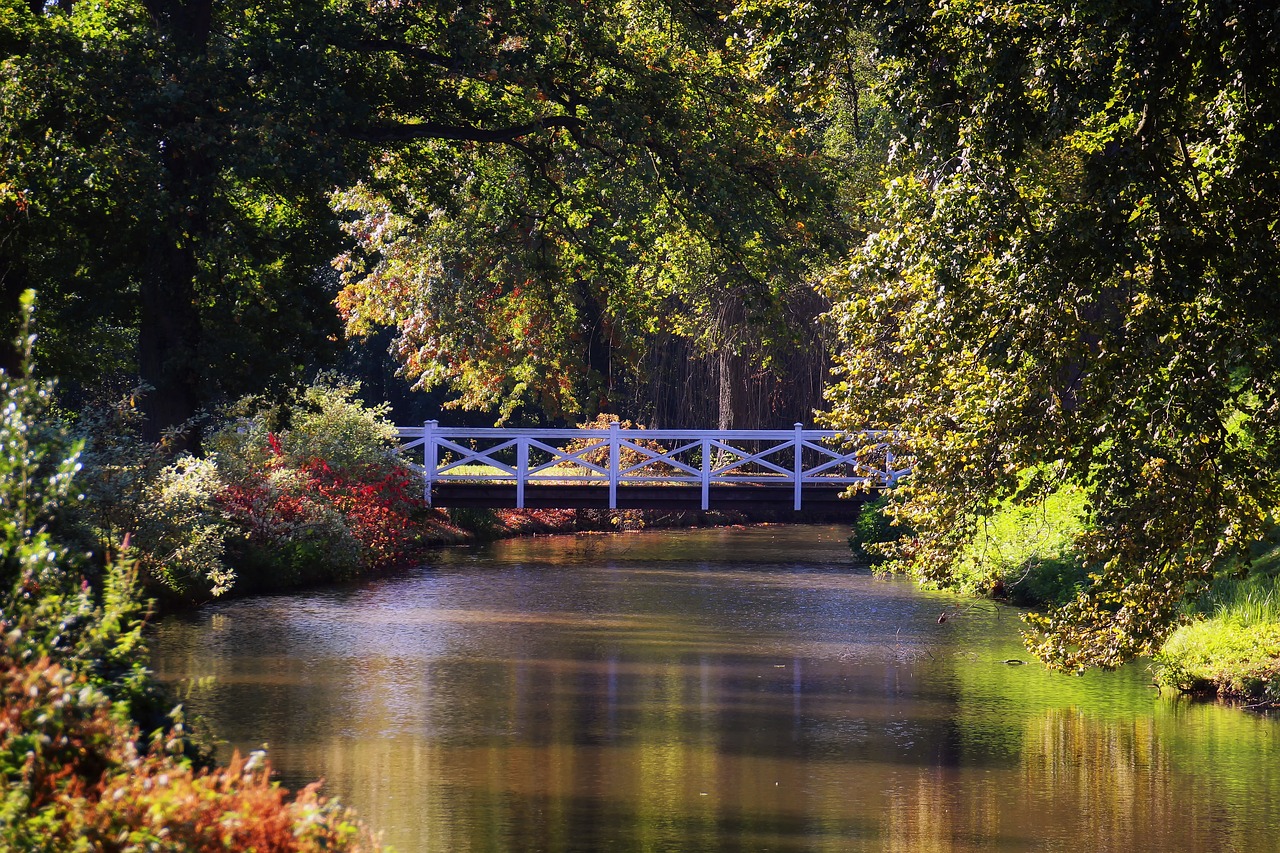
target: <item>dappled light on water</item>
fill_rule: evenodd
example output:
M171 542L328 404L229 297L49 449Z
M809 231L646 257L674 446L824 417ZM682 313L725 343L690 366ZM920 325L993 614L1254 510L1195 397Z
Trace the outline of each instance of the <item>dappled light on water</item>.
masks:
M760 528L531 539L442 552L433 565L371 583L296 595L228 602L164 622L155 643L155 668L169 681L191 683L189 705L232 750L268 745L287 785L323 776L327 790L359 809L399 851L1077 851L1213 851L1274 849L1280 836L1277 722L1237 710L1158 697L1142 666L1076 678L1005 662L1024 659L1015 611L924 592L851 566L841 528Z

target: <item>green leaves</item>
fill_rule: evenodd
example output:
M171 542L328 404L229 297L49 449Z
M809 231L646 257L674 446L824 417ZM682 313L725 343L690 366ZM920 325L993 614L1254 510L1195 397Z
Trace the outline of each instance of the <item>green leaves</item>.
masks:
M391 324L401 333L394 347L408 375L425 387L449 384L464 409L495 409L504 420L522 405L556 416L594 413L619 388L639 381L646 350L659 337L672 334L708 351L718 314L740 305L769 342L799 337L790 315L808 290L794 286L848 237L818 141L809 138L814 118L762 94L751 55L728 38L735 25L672 5L612 2L585 6L534 3L495 11L490 24L460 20L428 46L457 59L433 84L456 91L448 109L471 110L465 119L479 126L523 129L500 146L478 134L438 137L385 154L369 180L334 196L358 250L338 258L344 286L338 302L352 334Z
M1245 91L1272 92L1271 48L1234 38L1238 8L1231 4L1184 4L1153 15L1139 4L1100 2L1061 8L992 3L951 4L917 12L886 11L875 18L884 56L883 83L910 145L874 214L882 226L829 285L832 321L842 342L832 413L834 424L902 429L910 438L901 450L919 461L897 511L918 533L900 552L901 567L944 581L975 524L1001 499L1021 496L1018 474L1047 467L1089 495L1091 532L1078 544L1087 563L1103 567L1073 604L1032 621L1038 654L1059 666L1112 665L1152 649L1169 629L1181 597L1204 581L1212 562L1258 533L1265 510L1277 504L1278 410L1257 403L1278 396L1276 292L1262 282L1280 254L1261 208L1278 204L1276 102L1250 96L1247 120L1237 109ZM1251 6L1242 13L1257 34L1277 31L1276 12Z

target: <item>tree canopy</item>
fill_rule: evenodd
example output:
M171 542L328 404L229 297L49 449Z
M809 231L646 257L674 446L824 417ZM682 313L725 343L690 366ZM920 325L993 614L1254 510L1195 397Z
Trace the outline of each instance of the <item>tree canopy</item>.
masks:
M351 332L363 333L380 324L399 328L396 347L408 374L426 387L448 382L462 407L499 409L504 416L524 402L553 415L595 412L636 375L651 339L664 334L708 344L726 305L736 305L735 319L756 326L756 338L787 343L801 332L788 321L788 307L812 293L815 270L844 246L847 232L830 177L840 166L814 131L826 114L789 98L760 76L724 7L618 1L586 3L527 3L488 7L483 23L433 38L420 21L409 24L405 38L432 46L433 83L475 113L464 120L478 126L515 128L489 147L463 134L437 135L384 156L367 179L336 197L357 248L340 259L345 286L338 301ZM403 124L397 135L418 136L415 124Z
M898 550L901 565L931 579L949 578L958 548L1001 499L1034 502L1063 482L1087 488L1090 532L1080 547L1094 573L1076 600L1058 612L1033 617L1038 653L1060 666L1111 665L1152 650L1177 617L1179 603L1205 581L1215 561L1260 534L1277 504L1280 464L1280 292L1273 281L1280 261L1280 107L1279 14L1272 4L1212 2L1003 3L980 0L878 11L875 17L884 88L902 128L873 234L829 283L840 342L839 377L830 390L835 423L901 428L918 466L897 510L918 532Z
M724 7L661 2L353 3L337 0L196 2L37 3L3 0L0 161L0 282L10 301L32 283L43 287L45 368L76 378L113 366L152 385L151 420L156 429L179 423L211 400L282 379L336 350L334 258L343 248L340 218L352 243L336 264L343 278L340 304L350 332L394 325L405 371L426 386L447 381L463 406L509 411L525 402L554 415L596 410L623 376L634 376L648 333L695 337L726 300L758 327L757 340L798 341L785 307L797 291L808 297L817 265L841 249L846 233L828 176L837 165L810 130L823 116L755 76Z

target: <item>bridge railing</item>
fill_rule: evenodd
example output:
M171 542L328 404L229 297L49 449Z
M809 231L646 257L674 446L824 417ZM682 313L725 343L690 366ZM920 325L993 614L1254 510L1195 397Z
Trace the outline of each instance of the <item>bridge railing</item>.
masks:
M433 484L455 482L515 485L516 507L524 508L527 485L607 485L610 508L617 508L618 488L633 485L699 485L703 510L708 507L712 485L791 485L795 510L801 509L805 485L853 485L889 488L910 469L896 466L887 431L868 431L853 433L806 429L799 423L791 430L717 430L709 431L624 429L614 422L606 429L517 429L442 427L429 420L421 427L399 427L403 451L420 451L426 498L430 504Z

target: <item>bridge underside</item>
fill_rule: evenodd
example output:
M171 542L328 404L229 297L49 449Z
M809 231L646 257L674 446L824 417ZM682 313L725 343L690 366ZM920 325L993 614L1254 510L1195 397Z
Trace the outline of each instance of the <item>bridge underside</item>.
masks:
M805 486L802 490L802 510L794 511L794 487L787 485L734 484L709 486L709 510L753 512L789 512L799 516L846 517L852 519L867 496L844 497L844 486ZM617 509L642 509L672 511L700 511L702 507L702 488L698 485L618 485L617 490ZM609 509L609 487L605 485L544 485L526 484L524 491L524 508L529 509ZM432 490L432 504L441 507L495 508L515 508L517 502L516 485L455 482L436 482Z

